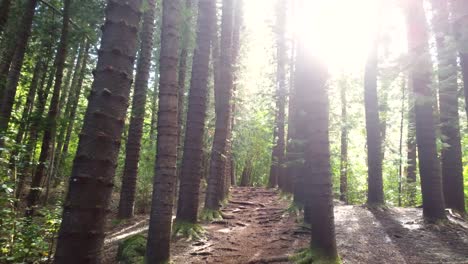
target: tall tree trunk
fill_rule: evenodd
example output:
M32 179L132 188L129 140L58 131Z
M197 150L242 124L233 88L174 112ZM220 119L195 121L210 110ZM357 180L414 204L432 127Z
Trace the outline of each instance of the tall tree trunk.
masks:
M66 116L69 121L67 125L66 130L65 136L63 142L63 146L61 149L61 155L60 159L57 164L58 168L57 169L57 173L61 173L62 166L68 156L68 150L72 132L73 130L79 101L82 91L84 78L87 71L87 65L89 57L89 53L90 45L89 40L86 44L85 52L82 63L77 83L72 92L74 93L70 103L70 110Z
M307 192L304 193L306 209L308 216L305 220L311 224L311 239L310 246L314 252L320 252L324 258L333 263L338 259L335 237L334 224L332 186L330 160L329 137L329 104L326 83L328 76L325 66L313 55L309 53L305 41L301 39L298 44L298 53L296 67L296 97L299 109L303 114L303 120L306 135L303 142L304 154L304 167L303 171Z
M408 118L407 145L407 156L406 173L408 188L408 202L410 206L414 206L416 201L416 195L417 161L416 163L417 155L416 139L415 128L415 115L414 102L413 87L411 86L411 82L408 82L408 86L407 90L408 96L408 108L407 112L408 114Z
M275 128L276 132L274 151L273 152L276 174L273 178L276 178L279 186L282 190L285 190L285 178L283 166L284 166L285 154L285 118L286 96L286 63L287 55L285 33L287 4L285 0L280 0L277 4L276 38L277 42L277 88L276 101L277 111ZM274 188L273 182L269 185Z
M291 163L294 161L294 146L293 142L295 127L294 119L295 111L295 89L294 87L295 83L294 79L295 71L295 62L296 44L294 35L291 44L291 52L289 64L289 81L288 108L288 120L287 118L288 126L287 135L286 158L286 164L285 175L287 175L287 181L288 189L296 194L295 182L296 176L294 167L296 166ZM295 1L292 1L292 14L295 15Z
M10 0L2 0L2 2L0 4L0 34L3 32L9 16L9 13L12 1Z
M348 129L347 100L346 93L347 87L347 83L343 82L340 87L341 107L341 144L340 167L340 200L348 204Z
M403 78L401 89L401 112L400 125L399 146L399 166L398 171L399 169L398 178L398 206L401 207L402 205L402 189L403 167L403 142L404 120L405 112L406 90L406 82L407 80L405 75Z
M184 141L184 135L186 127L184 127L185 123L184 121L185 113L185 99L186 85L187 67L187 63L189 52L189 46L191 42L190 40L192 35L191 30L193 18L193 0L185 0L184 12L182 13L184 18L183 24L181 28L182 29L181 42L181 48L179 60L178 87L178 122L179 126L178 133L178 166L181 166L180 162L182 158L183 145Z
M463 80L465 103L465 109L468 118L468 1L462 0L450 0L452 11L451 9L453 25L455 32L455 38L457 43L460 61Z
M181 12L181 0L163 0L163 15L161 39L160 68L159 110L157 130L158 131L157 142L157 149L151 211L146 256L146 262L158 264L168 262L170 258L170 243L173 207L177 173L176 166L177 168L178 118L178 78L177 73L179 49L179 35Z
M367 142L368 154L368 198L367 203L370 205L380 205L384 204L383 184L382 175L382 145L379 114L377 90L378 60L378 43L376 39L375 42L369 55L366 67L364 92L366 119Z
M64 93L61 93L59 104L59 115L60 117L58 126L59 130L57 138L57 142L56 146L54 166L49 168L50 174L56 184L60 183L61 180L58 174L60 169L62 155L62 151L65 137L66 130L69 123L73 121L68 118L73 104L73 98L74 94L79 78L82 66L83 58L84 58L87 46L86 39L80 45L77 58L74 67L70 66L68 70L67 75L64 82ZM75 61L75 55L73 59L69 61Z
M16 147L13 150L11 154L10 164L14 169L16 166L16 162L18 158L19 151L18 147L22 144L27 127L29 126L31 113L33 107L37 89L39 85L40 80L42 76L43 66L44 60L43 62L40 58L36 63L33 71L33 75L31 81L26 99L25 105L22 112L21 119L15 139L15 143Z
M67 196L64 205L63 218L58 237L54 263L101 263L101 251L104 241L104 231L115 171L130 89L132 78L134 59L136 54L138 25L140 20L141 0L109 0L106 9L106 16L93 86L90 96L78 147L74 162Z
M215 132L211 155L209 176L205 202L205 208L212 210L219 210L224 180L225 164L226 162L225 157L230 116L233 80L232 69L232 43L233 21L233 0L223 0L222 25L220 51L221 49L218 76L219 80L218 84L215 88L216 119Z
M35 11L38 0L28 0L24 8L23 15L20 22L19 29L16 35L15 46L15 50L4 88L3 92L3 95L1 99L0 110L0 133L5 133L7 130L11 115L21 70L28 42L31 32L32 24ZM1 146L4 142L0 142Z
M55 79L54 87L48 113L46 120L46 124L43 137L40 156L39 157L39 163L34 174L31 186L31 189L27 198L27 209L26 213L28 216L32 216L34 212L34 208L39 200L41 192L40 188L44 179L46 172L46 163L53 148L56 132L56 127L59 108L59 99L62 86L63 72L65 65L69 35L69 24L71 0L64 0L64 6L62 30L59 44L57 52Z
M137 64L136 77L132 105L132 112L130 121L128 138L126 144L126 153L124 171L122 179L122 185L119 204L118 217L122 219L133 217L136 192L136 188L138 171L138 164L140 156L141 142L143 131L148 82L152 56L154 28L155 20L155 11L156 7L155 0L148 0L148 6L143 16L143 22L141 34L140 33L141 44L139 56Z
M47 61L44 65L43 71L44 71L37 95L37 97L35 109L31 115L31 123L29 127L28 139L25 145L25 154L22 158L22 162L21 163L25 165L21 170L16 189L17 194L16 197L18 198L22 196L25 180L26 177L32 174L34 154L34 150L36 146L38 137L41 129L41 125L43 120L43 116L47 102L47 98L53 82L54 77L55 67L49 67L49 63L50 59L53 55L53 51L51 47L49 47L49 51L45 53L46 55ZM52 68L48 72L48 68Z
M465 212L465 204L462 157L458 107L458 90L457 75L457 57L456 50L450 47L453 42L453 36L450 23L447 2L442 0L432 0L432 4L434 12L433 19L433 23L436 35L436 40L438 60L439 97L440 113L441 137L443 144L441 156L441 161L443 188L446 207L451 208L463 213Z
M199 195L200 183L202 176L203 150L203 139L204 135L207 106L208 86L209 65L211 41L213 37L215 24L213 20L215 16L215 3L210 0L200 0L198 4L197 38L193 61L191 77L191 84L189 93L185 140L182 163L180 182L179 198L177 209L177 220L193 223L197 223L199 200Z
M433 99L431 91L431 82L432 64L429 52L427 26L422 0L412 0L407 3L407 11L408 43L411 58L418 58L412 63L411 77L415 99L414 110L415 108L416 135L416 139L418 150L419 166L421 178L421 184L423 200L423 214L427 221L437 221L446 218L444 208L444 202L439 162L437 154L435 124L433 114Z
M244 167L243 170L241 177L240 186L244 187L248 187L251 186L251 182L252 166L251 160L252 159L248 158Z

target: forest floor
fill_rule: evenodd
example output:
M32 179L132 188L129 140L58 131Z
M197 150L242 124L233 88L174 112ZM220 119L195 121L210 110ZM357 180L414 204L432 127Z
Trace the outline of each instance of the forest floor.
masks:
M222 210L226 219L202 225L206 232L204 239L197 241L188 241L180 239L172 243L172 258L174 263L236 263L240 264L269 263L289 263L288 258L298 250L307 246L310 235L308 229L299 223L300 217L287 212L290 202L280 196L278 191L259 188L243 188L237 187L232 190L229 202ZM442 225L426 225L422 220L422 210L417 208L395 208L371 210L363 206L337 204L335 206L335 220L337 245L343 263L386 263L390 264L409 263L419 264L434 263L468 263L468 223L450 213L449 222ZM146 232L148 225L148 216L139 216L129 222L110 227L105 243L105 263L118 263L115 259L118 242L134 234Z

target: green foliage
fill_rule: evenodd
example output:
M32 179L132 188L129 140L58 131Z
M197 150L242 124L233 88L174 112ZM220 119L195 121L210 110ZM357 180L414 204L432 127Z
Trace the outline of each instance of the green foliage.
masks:
M174 238L177 238L182 237L187 239L188 240L198 240L202 238L205 232L202 226L201 225L187 222L178 220L176 220L173 226L172 234Z
M131 237L125 240L119 244L118 248L117 259L119 263L126 264L143 264L146 253L146 248L147 238L140 234Z
M3 177L0 186L0 253L0 263L41 263L49 261L53 252L55 237L60 225L61 217L61 208L60 204L50 207L42 208L37 213L42 217L37 217L33 219L24 217L22 212L17 211L16 206L17 201L14 197L14 190L15 186Z
M204 209L201 213L199 217L201 221L206 222L211 222L215 220L219 220L223 218L222 217L221 211L208 209Z

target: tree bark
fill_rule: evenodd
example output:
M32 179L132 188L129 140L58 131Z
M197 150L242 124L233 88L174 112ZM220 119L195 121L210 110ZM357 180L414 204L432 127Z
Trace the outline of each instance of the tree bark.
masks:
M104 240L104 231L115 171L132 79L133 67L137 46L137 34L141 11L140 12L141 0L109 0L106 9L106 20L103 29L101 45L98 55L97 69L95 70L93 87L89 99L88 108L86 112L76 155L74 160L68 192L64 205L63 218L59 232L54 263L101 263L101 250Z
M365 90L364 95L366 119L367 142L368 156L368 198L367 203L370 205L379 205L384 204L383 184L382 175L382 144L380 126L381 125L379 115L377 88L378 62L378 43L376 39L367 61L365 77Z
M33 19L38 0L28 0L24 8L24 11L16 37L15 43L14 52L4 88L3 92L3 95L1 99L0 110L0 133L6 133L10 119L15 97L21 70L29 38L30 37ZM3 145L3 140L0 144ZM6 54L2 54L2 57Z
M408 96L408 118L407 145L407 156L406 173L408 188L408 202L410 206L414 206L416 201L416 193L417 163L416 161L417 157L417 153L415 131L415 119L414 102L413 87L409 81L407 90Z
M412 0L407 3L407 11L408 43L411 58L415 59L412 64L411 77L413 88L415 117L416 139L418 149L419 167L421 178L421 184L423 200L423 214L426 220L433 222L446 218L444 208L444 200L443 195L439 161L437 155L435 124L433 114L433 99L431 91L431 84L432 62L429 54L427 25L422 0Z
M157 147L153 193L146 256L146 262L156 264L165 263L170 260L170 243L172 219L172 214L177 173L178 113L178 78L177 73L179 49L179 34L181 14L181 0L163 0L163 15L161 39L159 104Z
M209 176L205 202L205 208L212 210L219 210L224 180L225 165L226 161L225 157L229 125L229 121L231 109L232 87L232 82L233 78L232 71L232 43L233 21L233 0L223 0L222 30L221 35L220 55L219 72L219 81L217 87L215 84L216 125L214 138L211 155Z
M213 37L215 24L213 20L215 12L215 3L210 0L200 0L198 4L197 38L192 67L190 91L189 92L185 140L180 178L180 184L179 197L177 209L177 220L193 223L197 222L198 214L200 182L202 177L203 149L203 141L205 126L207 106L208 86L209 65L211 41Z
M140 33L141 44L136 73L135 82L132 105L132 111L127 142L126 143L126 153L124 171L122 179L122 185L119 202L118 217L124 219L133 217L134 213L134 208L136 193L136 188L138 172L138 164L140 156L141 142L143 131L143 125L144 121L148 82L152 56L154 28L155 20L155 11L156 7L155 0L147 0L148 6L143 16L143 22L141 34Z

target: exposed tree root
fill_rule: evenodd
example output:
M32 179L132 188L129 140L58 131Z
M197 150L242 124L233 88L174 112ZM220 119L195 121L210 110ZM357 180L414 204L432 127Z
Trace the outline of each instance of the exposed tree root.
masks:
M176 220L174 224L172 234L174 238L178 238L182 237L185 238L190 241L193 240L198 240L204 237L205 231L201 225L182 221L178 221Z

